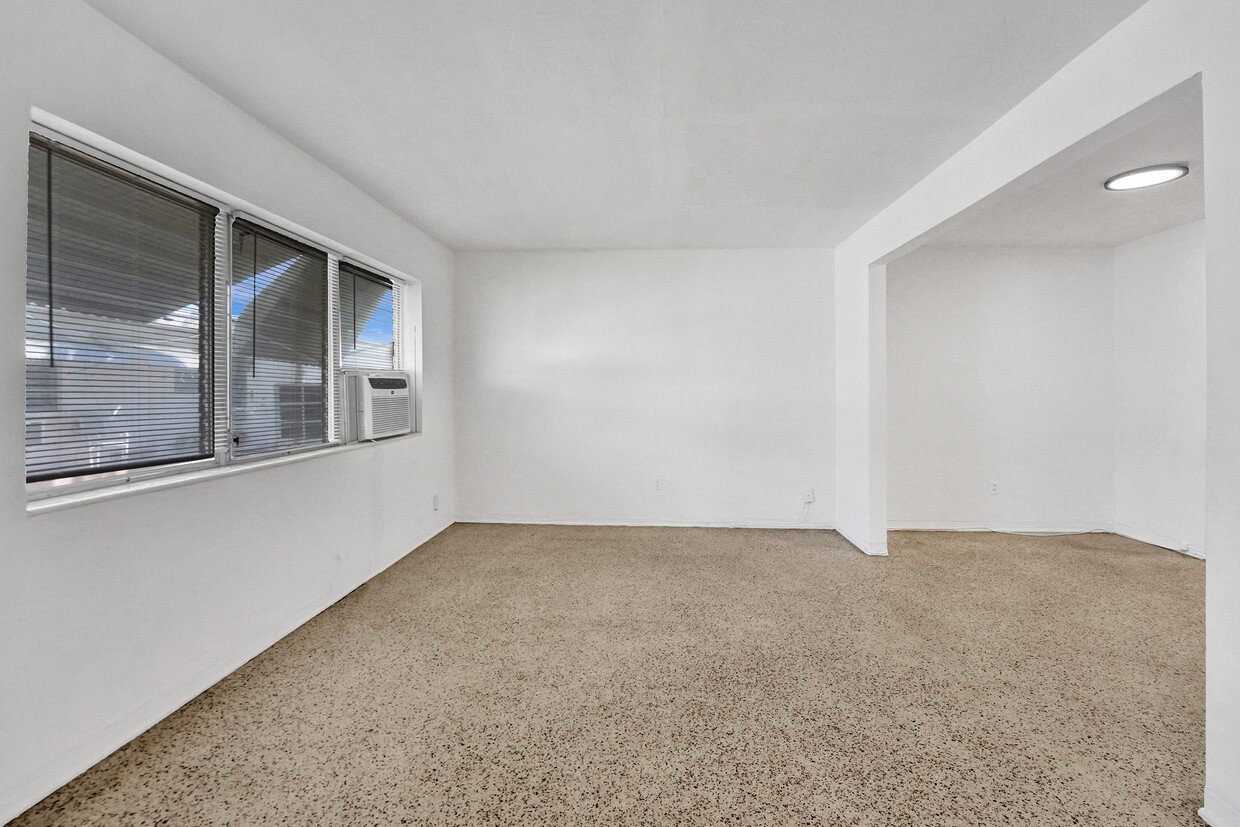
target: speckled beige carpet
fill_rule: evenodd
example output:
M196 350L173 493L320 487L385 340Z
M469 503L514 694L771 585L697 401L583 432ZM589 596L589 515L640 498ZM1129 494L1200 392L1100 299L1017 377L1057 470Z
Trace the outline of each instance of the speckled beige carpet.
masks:
M865 558L832 532L456 525L22 816L18 825L724 824L923 825L1193 825L1203 786L1203 562L1109 535L1039 538L987 534L905 533L892 535L890 559Z

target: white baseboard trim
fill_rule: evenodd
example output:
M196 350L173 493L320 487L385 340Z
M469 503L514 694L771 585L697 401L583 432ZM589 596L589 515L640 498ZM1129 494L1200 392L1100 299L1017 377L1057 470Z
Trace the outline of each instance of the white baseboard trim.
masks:
M840 528L834 529L857 549L868 556L888 556L888 547L885 537L882 543L865 544L858 541L855 537L851 536L847 530Z
M931 521L911 521L895 520L889 522L889 531L988 531L1037 535L1075 534L1097 532L1113 533L1141 542L1179 552L1198 559L1205 559L1205 549L1197 546L1127 525L1108 522L1090 523L1051 523L1035 521L1023 522Z
M1207 787L1204 792L1204 805L1198 812L1199 817L1211 827L1240 827L1240 809L1225 801Z
M250 641L242 650L245 654L239 658L205 668L199 672L184 686L147 700L103 728L95 742L75 749L38 768L16 784L21 792L0 802L0 825L5 824L143 733L368 581L384 571L452 525L451 519L422 538L389 553L387 562L359 581L313 602L286 619L276 627Z
M1205 559L1205 549L1200 547L1127 525L1116 523L1113 528L1114 533L1145 543L1158 546L1182 553L1200 559Z
M1112 531L1111 523L1079 522L1012 521L913 521L895 520L888 523L889 531L956 531L1017 533L1054 535Z
M461 523L580 526L651 527L749 528L768 529L790 529L835 530L835 526L829 522L780 521L776 520L703 521L649 520L645 519L587 518L457 515L455 521Z

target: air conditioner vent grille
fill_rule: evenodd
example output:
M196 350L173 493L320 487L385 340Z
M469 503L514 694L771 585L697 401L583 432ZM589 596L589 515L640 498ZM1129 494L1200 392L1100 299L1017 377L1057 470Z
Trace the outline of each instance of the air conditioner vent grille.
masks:
M410 416L410 402L408 394L375 398L372 402L372 421L373 435L377 437L387 434L403 433L409 430Z

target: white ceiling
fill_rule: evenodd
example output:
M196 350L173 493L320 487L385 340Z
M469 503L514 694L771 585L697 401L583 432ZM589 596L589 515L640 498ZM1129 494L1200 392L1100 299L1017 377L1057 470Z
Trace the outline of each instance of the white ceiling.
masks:
M1009 246L1112 247L1205 217L1205 180L1201 84L1193 78L1133 111L1008 185L929 234L926 242L939 246ZM1123 171L1165 163L1184 163L1191 169L1187 178L1147 189L1122 192L1107 192L1102 185L1108 178Z
M833 246L961 147L1137 7L1141 0L495 0L86 0L93 6L387 206L456 249Z

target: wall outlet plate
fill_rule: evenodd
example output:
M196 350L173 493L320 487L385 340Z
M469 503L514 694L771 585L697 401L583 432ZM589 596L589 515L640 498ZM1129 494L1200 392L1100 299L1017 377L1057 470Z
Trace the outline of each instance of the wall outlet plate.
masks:
M815 497L814 492L812 488L808 488L804 490L802 497L802 502L807 504L815 501Z

